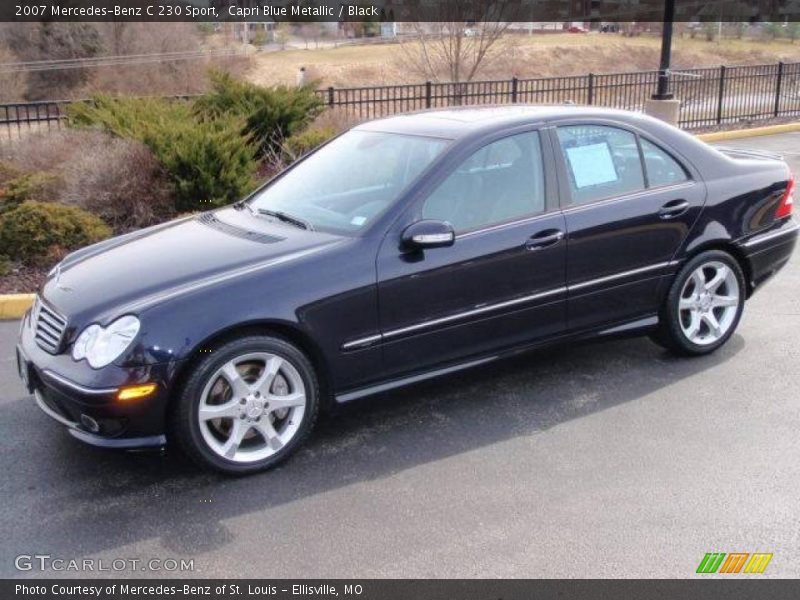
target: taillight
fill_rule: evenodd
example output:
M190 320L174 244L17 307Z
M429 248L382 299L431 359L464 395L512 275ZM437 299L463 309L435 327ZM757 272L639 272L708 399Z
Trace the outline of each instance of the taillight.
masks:
M775 212L775 218L781 218L791 215L793 207L793 194L795 183L793 175L790 179L785 192Z

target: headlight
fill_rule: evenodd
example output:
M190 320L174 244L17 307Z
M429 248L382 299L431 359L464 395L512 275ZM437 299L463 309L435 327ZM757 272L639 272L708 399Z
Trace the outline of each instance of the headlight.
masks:
M79 336L73 345L72 356L76 361L86 358L90 366L94 368L101 368L111 363L125 351L138 333L140 326L140 321L131 314L118 319L105 328L95 324L88 326Z

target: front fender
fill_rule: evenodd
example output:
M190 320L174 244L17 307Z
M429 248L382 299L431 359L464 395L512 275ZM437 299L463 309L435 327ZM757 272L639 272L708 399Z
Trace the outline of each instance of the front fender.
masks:
M364 247L317 254L305 261L288 263L191 289L156 303L149 303L139 314L142 326L134 348L124 357L124 363L130 366L188 360L210 340L218 338L233 330L254 325L271 327L279 331L297 332L297 336L309 341L331 375L331 385L337 390L355 386L377 375L381 367L379 348L346 353L342 348L345 340L372 335L379 331L374 241L360 240Z

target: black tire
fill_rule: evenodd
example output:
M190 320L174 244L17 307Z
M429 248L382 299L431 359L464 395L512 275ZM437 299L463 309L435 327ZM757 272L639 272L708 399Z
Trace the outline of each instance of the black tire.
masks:
M741 267L736 259L726 252L718 250L711 250L700 253L687 262L675 277L660 311L658 329L651 335L651 339L674 353L684 356L699 356L713 352L726 343L737 327L743 311L746 295L746 283ZM722 263L732 271L738 285L738 305L734 316L727 329L721 337L712 343L702 344L695 343L687 337L682 327L678 308L681 295L688 280L701 265L706 265L710 263Z
M258 472L272 467L286 459L296 451L312 430L319 412L320 394L318 379L311 363L302 351L284 339L265 335L250 335L223 344L199 360L191 369L170 413L169 433L171 442L176 442L182 451L203 468L233 475L243 475ZM305 395L305 409L299 425L290 440L273 454L260 460L248 462L238 462L219 455L204 439L198 415L203 393L211 378L224 364L251 353L267 353L278 357L291 364L302 379Z

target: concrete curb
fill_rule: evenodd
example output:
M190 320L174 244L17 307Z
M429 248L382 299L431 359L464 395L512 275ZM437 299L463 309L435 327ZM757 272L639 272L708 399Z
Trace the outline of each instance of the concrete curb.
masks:
M800 131L800 122L796 122L748 129L717 132L696 135L697 138L707 142L728 140ZM0 320L20 319L34 301L35 294L12 294L10 295L0 295Z
M784 133L795 132L800 131L800 122L791 123L760 127L748 129L725 131L702 134L696 135L697 138L707 142L728 140Z
M35 296L34 294L11 294L9 295L0 295L0 320L20 319L33 303Z

